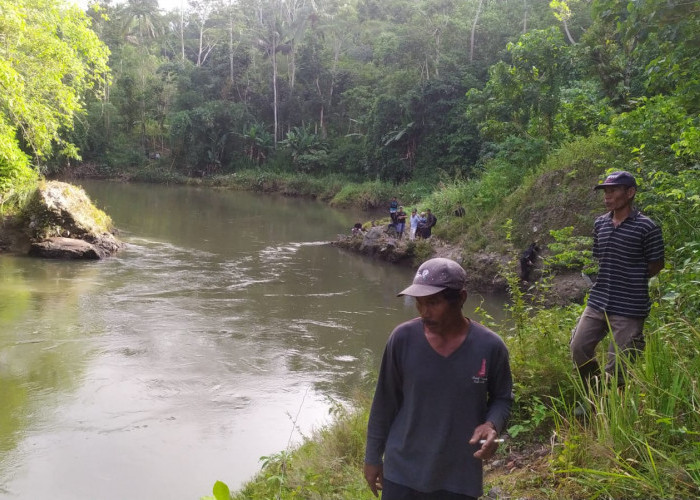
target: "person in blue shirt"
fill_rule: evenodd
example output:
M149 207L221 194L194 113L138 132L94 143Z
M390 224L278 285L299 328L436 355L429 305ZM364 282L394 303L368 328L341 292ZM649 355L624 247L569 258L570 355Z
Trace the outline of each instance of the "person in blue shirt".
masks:
M398 202L396 197L393 197L391 201L389 206L389 210L391 221L392 224L396 224L397 220L396 221L396 216L399 206Z

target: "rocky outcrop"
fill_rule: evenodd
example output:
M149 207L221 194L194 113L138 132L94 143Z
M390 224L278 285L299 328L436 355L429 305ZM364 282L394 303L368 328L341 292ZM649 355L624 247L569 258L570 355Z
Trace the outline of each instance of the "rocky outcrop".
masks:
M508 283L502 274L502 269L508 265L508 256L493 252L478 252L466 254L461 247L443 241L433 236L428 240L410 241L406 238L399 240L387 225L372 227L364 233L353 235L341 235L331 244L357 253L389 262L416 267L426 260L433 257L445 257L459 262L467 272L468 280L468 288L470 292L492 293L501 293L507 290ZM552 277L547 296L547 302L553 305L565 305L582 302L591 285L590 281L575 273L562 273ZM524 290L529 287L529 283L523 283Z
M66 259L98 260L105 256L103 252L96 246L86 241L72 238L53 237L40 242L35 242L30 245L30 249L28 255L36 257Z
M28 239L28 255L49 258L76 259L99 259L112 255L124 247L123 243L115 237L111 219L102 211L95 207L85 192L81 188L62 182L53 181L40 184L25 208L20 218L24 232Z
M330 244L364 255L397 264L414 265L415 245L411 245L405 240L400 240L395 236L395 232L390 231L387 226L375 226L362 233L354 235L340 235Z
M416 267L426 260L433 257L445 257L459 262L466 269L468 276L468 286L472 291L491 292L499 292L506 290L506 281L498 274L504 257L494 253L482 253L466 256L461 248L455 245L451 245L433 236L428 240L421 240L411 241L405 237L401 239L396 238L395 233L386 225L373 227L361 234L353 235L341 235L331 244L364 255L393 263Z

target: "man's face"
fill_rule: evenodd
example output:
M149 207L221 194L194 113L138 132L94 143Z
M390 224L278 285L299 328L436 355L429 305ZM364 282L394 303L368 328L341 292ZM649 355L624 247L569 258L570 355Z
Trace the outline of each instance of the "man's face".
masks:
M607 210L612 211L620 209L624 207L630 203L636 193L636 189L632 187L620 186L608 186L603 188L604 194L604 203Z
M447 300L441 292L433 295L422 297L416 297L416 307L425 325L432 331L440 331L449 321L454 319L455 314L461 315L461 309L460 304L456 304Z

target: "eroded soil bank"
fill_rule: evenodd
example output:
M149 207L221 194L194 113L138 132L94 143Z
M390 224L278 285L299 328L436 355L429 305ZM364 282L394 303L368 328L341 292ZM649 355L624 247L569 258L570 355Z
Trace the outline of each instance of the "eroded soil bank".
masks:
M417 268L423 261L433 257L443 257L452 259L460 263L467 271L469 292L494 293L502 293L507 291L507 283L501 272L508 262L509 256L491 252L479 252L466 254L461 247L433 237L422 242L412 242L405 238L400 239L395 237L382 226L376 226L361 234L353 235L339 235L332 245L369 257L401 265ZM546 301L554 305L565 305L582 302L589 288L589 283L578 272L554 274ZM524 282L520 285L526 290L533 284ZM541 276L541 272L534 272L535 277Z

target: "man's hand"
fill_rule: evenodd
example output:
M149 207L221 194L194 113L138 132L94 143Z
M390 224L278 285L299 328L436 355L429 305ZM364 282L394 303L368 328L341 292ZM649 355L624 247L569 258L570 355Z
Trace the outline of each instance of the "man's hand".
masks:
M383 471L383 465L378 465L364 464L364 476L371 490L375 497L378 497L378 491L382 491Z
M481 448L474 453L473 457L483 460L487 460L493 456L499 444L495 440L498 434L493 423L488 421L476 427L476 428L468 444L474 445L478 444L481 439L485 441L481 446Z

